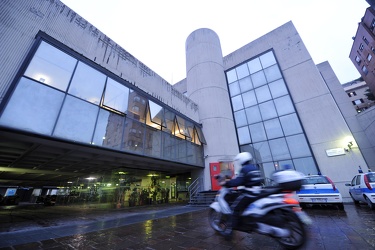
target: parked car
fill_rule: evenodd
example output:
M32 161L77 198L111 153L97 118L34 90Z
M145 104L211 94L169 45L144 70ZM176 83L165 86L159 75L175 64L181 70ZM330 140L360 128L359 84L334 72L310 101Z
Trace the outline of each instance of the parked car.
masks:
M46 206L53 206L55 205L57 196L55 195L48 195L44 196L38 196L36 202L37 204L42 203Z
M355 204L359 204L361 202L367 203L367 204L371 209L375 209L375 172L371 172L367 173L360 173L353 177L351 183L348 183L344 185L349 186L349 193L352 199Z
M334 184L330 178L324 175L310 175L305 177L302 181L302 186L300 190L296 192L300 203L301 207L305 207L308 205L333 205L337 206L340 210L344 210L344 206L341 194Z
M18 205L19 203L20 197L18 195L6 196L2 196L0 193L0 205Z

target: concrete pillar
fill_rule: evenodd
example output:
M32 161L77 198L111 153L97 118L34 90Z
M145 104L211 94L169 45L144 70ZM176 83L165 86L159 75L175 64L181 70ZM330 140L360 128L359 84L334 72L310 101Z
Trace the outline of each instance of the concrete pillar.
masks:
M239 151L232 111L229 96L223 64L223 59L220 42L219 38L215 32L209 29L203 28L195 31L189 35L186 42L187 96L199 106L199 119L203 126L202 129L207 143L204 147L205 161L205 169L203 174L205 190L211 189L211 183L209 165L210 162L226 161L231 161Z

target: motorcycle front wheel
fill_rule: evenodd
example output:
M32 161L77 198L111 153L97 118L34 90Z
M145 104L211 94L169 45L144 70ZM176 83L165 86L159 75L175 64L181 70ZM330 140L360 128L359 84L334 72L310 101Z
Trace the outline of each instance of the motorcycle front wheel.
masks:
M295 213L293 210L289 209L282 209L275 211L276 214L284 219L284 224L283 228L289 230L291 234L287 237L280 238L276 238L277 241L287 249L297 249L303 246L305 243L307 239L307 233L305 229L305 227L303 223Z
M227 217L223 214L211 208L210 209L208 215L209 223L210 225L214 230L218 232L222 232L226 229L226 225Z

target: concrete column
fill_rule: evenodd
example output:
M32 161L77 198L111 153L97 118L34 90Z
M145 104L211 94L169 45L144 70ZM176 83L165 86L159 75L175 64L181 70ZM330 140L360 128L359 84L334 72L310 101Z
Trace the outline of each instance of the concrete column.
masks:
M209 29L203 28L195 31L189 35L186 41L187 94L190 99L199 105L199 119L203 126L203 132L207 143L204 147L205 160L204 181L205 190L209 190L211 186L209 163L221 161L231 161L239 151L232 111L230 101L223 64L223 59L220 42L219 38L215 32Z

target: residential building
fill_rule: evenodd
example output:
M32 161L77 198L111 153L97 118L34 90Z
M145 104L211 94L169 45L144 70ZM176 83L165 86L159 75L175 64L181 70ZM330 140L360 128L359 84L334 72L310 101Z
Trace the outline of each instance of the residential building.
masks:
M368 85L365 81L360 78L361 79L354 80L344 84L342 84L343 87L354 107L357 111L359 113L365 110L374 105L374 101L373 100L369 100L366 94L370 94Z
M361 75L364 80L368 85L372 93L375 93L375 63L374 59L375 55L375 11L374 6L369 6L366 10L364 15L358 25L358 28L355 37L353 37L353 44L350 52L349 57L358 71Z

